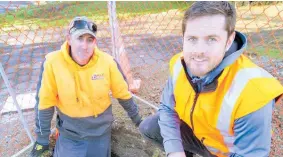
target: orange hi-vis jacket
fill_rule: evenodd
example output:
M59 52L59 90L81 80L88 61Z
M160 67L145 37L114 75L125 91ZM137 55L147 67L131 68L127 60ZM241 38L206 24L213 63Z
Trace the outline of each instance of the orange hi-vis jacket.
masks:
M181 53L179 53L172 58L170 62L170 74L173 80L174 95L176 104L175 109L180 119L186 122L192 129L197 138L203 142L210 152L218 156L226 156L231 152L233 152L233 145L235 138L233 130L234 122L237 119L245 116L261 108L272 100L278 98L283 92L283 87L277 79L273 77L266 71L250 61L249 59L242 55L232 64L226 67L215 82L206 86L208 92L196 92L194 89L193 84L188 81L185 71L183 67L185 63Z

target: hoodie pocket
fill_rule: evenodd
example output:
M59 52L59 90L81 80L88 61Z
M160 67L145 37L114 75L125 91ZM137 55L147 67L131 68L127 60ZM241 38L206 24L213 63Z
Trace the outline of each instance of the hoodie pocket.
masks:
M80 123L75 122L77 121L71 120L72 121L70 124L70 122L66 120L62 120L62 127L66 132L72 136L78 136L79 134L77 129L81 128L79 124Z

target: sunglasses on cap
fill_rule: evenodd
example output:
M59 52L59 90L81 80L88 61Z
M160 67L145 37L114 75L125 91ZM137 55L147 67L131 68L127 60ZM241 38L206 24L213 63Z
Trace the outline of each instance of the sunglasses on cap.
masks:
M75 31L75 30L82 29L87 29L91 31L95 34L97 31L97 25L95 23L86 21L84 20L77 20L73 22L70 28L69 34L70 33L71 33Z

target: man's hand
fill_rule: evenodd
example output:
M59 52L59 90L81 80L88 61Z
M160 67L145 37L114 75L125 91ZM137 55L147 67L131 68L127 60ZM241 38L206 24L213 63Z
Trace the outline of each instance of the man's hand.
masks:
M172 152L174 153L169 153L168 157L186 157L185 152Z
M135 80L134 80L130 83L129 84L129 91L130 91L135 94L138 93L139 90L141 85L141 80L139 79Z
M30 154L30 157L39 157L45 152L49 150L49 145L42 145L37 142L35 142L35 143L32 150Z

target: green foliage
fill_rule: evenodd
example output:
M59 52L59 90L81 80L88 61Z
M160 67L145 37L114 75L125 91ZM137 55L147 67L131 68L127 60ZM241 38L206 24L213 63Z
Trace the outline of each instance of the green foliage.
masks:
M63 26L67 24L65 22L70 20L76 16L86 16L97 21L108 21L108 14L107 3L106 1L84 2L75 1L73 2L50 2L44 5L31 5L26 8L21 8L17 10L13 11L9 11L8 13L0 15L0 24L4 27L8 27L14 24L23 25L28 21L39 26L41 28L49 27L54 26ZM165 12L172 9L176 9L183 10L189 7L192 2L164 2L160 1L154 2L153 1L147 2L142 2L138 1L136 2L116 2L117 14L118 18L132 18L136 16L154 13Z
M271 48L260 47L256 47L254 48L248 48L247 51L249 53L253 53L259 56L268 56L268 57L276 59L281 58L283 57L283 52L279 52L281 51L279 49Z
M282 1L237 1L232 3L234 3L235 5L235 2L238 7L241 6L258 6L273 5L279 4L281 3L282 5Z

